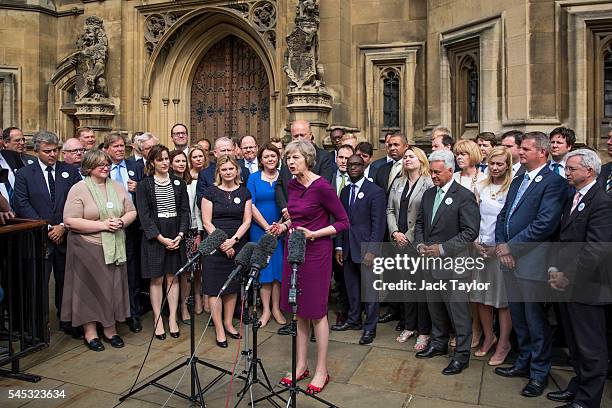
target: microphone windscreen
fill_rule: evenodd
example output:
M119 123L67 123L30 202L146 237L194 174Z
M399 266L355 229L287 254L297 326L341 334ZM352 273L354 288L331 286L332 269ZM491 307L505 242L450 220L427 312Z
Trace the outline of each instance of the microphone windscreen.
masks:
M257 245L253 251L250 264L253 266L257 265L260 270L266 267L269 261L270 255L265 249Z
M289 237L288 242L288 257L287 257L289 264L297 264L301 265L304 261L305 255L306 238L304 232L300 230L294 230Z
M228 238L226 233L222 230L216 229L203 240L198 249L199 252L203 255L209 255L215 250Z
M256 244L248 241L238 253L235 258L235 263L240 266L247 269L250 265L253 252L256 247Z
M257 244L259 248L270 256L273 254L278 244L278 239L276 236L269 234L264 234L259 240Z

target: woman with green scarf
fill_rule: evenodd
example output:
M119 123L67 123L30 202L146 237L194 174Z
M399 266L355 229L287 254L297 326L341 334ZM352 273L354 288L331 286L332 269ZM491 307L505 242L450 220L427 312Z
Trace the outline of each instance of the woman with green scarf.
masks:
M128 283L126 265L125 228L134 221L137 215L136 210L129 196L121 184L110 179L111 161L109 156L101 150L93 149L86 153L82 161L81 172L85 178L70 189L64 210L64 223L70 231L67 240L67 256L62 308L62 319L66 318L75 326L83 325L84 332L84 342L92 351L103 351L104 347L97 334L96 323L103 325L103 340L109 343L112 347L119 348L124 346L124 342L117 333L116 322L123 321L130 316Z

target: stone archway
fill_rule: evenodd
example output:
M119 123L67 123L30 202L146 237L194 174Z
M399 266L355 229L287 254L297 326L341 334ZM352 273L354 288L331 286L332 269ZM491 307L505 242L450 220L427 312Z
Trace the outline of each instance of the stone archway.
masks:
M190 132L193 142L204 136L210 140L223 136L238 137L249 134L255 136L259 143L267 141L270 135L270 88L267 74L260 58L246 42L234 35L229 35L219 41L208 50L197 66L191 87Z

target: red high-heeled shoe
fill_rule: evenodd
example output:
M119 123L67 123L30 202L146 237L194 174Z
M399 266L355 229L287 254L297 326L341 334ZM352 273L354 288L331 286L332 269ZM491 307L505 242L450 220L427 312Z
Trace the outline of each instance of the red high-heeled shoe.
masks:
M307 387L306 392L309 394L314 395L319 393L322 392L325 387L328 383L329 383L330 379L329 373L326 377L325 382L322 387L313 386L311 382Z
M292 386L292 382L291 377L287 376L282 378L279 382L280 384L286 386L286 387L290 387ZM299 376L297 377L296 382L300 381L310 376L310 373L308 368L306 368L303 373Z

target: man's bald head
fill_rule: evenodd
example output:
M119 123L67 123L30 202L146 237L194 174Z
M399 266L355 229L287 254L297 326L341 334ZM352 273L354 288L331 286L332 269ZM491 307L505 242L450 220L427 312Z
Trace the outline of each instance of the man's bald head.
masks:
M312 142L313 140L313 135L311 131L311 127L309 122L304 120L297 120L291 123L291 135L293 140L304 140Z
M82 143L79 139L75 138L69 138L63 143L62 148L63 158L66 163L76 165L80 165L84 154L84 147Z

